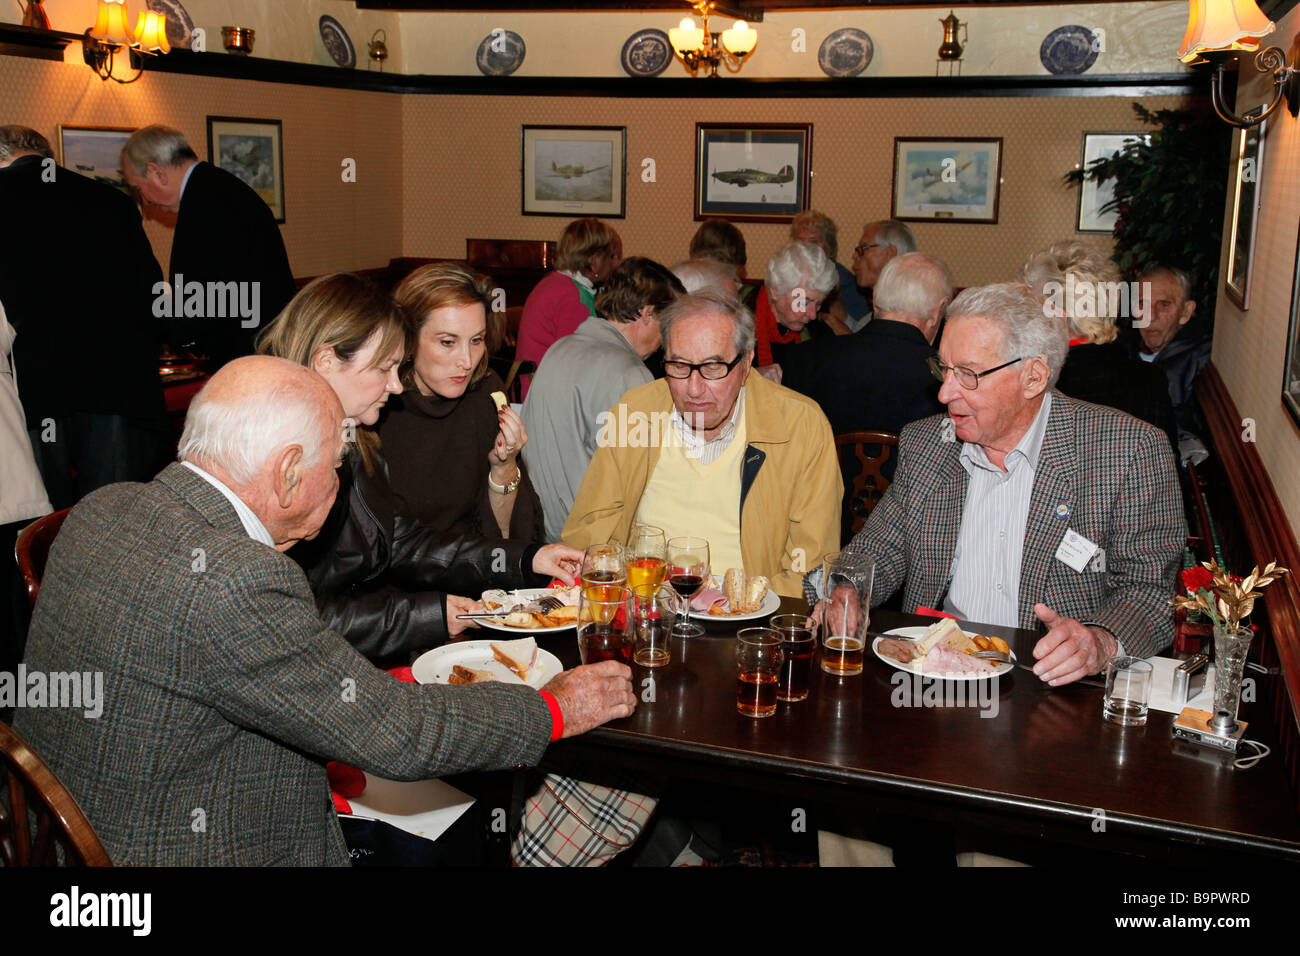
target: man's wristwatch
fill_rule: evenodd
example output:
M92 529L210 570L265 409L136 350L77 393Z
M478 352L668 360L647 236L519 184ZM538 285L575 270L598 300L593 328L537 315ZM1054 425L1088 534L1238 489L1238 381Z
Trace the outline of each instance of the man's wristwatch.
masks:
M517 467L515 479L507 485L503 486L494 482L489 471L488 480L489 489L493 492L502 495L508 495L516 491L522 479L522 471Z

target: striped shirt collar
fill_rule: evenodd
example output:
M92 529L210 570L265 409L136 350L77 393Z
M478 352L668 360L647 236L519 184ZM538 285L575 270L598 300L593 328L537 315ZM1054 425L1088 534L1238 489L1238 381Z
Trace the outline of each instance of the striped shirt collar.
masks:
M253 540L275 548L274 542L264 525L252 510L226 485L210 473L189 461L180 462L215 488L228 500L236 512L248 536Z
M674 405L670 420L675 433L680 437L686 449L687 456L698 459L703 464L709 464L718 459L727 448L734 437L744 408L746 387L742 386L738 394L732 415L716 437L707 441L688 425Z
M1044 392L1043 400L1038 413L1025 434L1005 459L1007 473L1018 467L1020 462L1026 463L1032 471L1036 471L1044 439L1052 401L1051 390ZM992 471L1003 472L990 462L983 447L973 442L964 442L960 456L963 465L969 473L973 467Z

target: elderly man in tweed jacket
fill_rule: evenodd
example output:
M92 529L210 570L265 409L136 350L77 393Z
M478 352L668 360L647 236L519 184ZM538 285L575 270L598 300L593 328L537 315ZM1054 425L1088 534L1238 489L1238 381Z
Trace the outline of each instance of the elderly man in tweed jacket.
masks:
M149 484L114 484L88 496L71 513L52 547L28 643L27 672L95 672L103 674L102 716L56 707L20 709L16 726L71 790L117 864L347 864L349 859L331 801L323 762L338 759L385 777L410 780L459 771L535 764L551 739L582 732L634 708L627 667L611 662L564 673L542 689L496 684L453 687L404 684L377 670L319 619L304 572L281 552L318 531L339 486L334 470L342 450L342 410L330 387L314 372L277 358L238 359L220 370L190 408L180 458Z
M893 483L847 551L871 555L876 565L872 602L878 604L904 585L904 610L938 606L964 620L1030 629L1040 622L1048 629L1034 649L1036 675L1056 686L1099 671L1117 651L1149 657L1174 639L1170 602L1186 532L1172 451L1162 432L1121 412L1073 400L1051 389L1067 354L1065 324L1045 314L1041 299L1024 286L1009 284L967 289L953 301L935 369L944 382L939 395L948 413L909 424L900 435L898 468ZM805 580L805 594L814 601L820 580L811 573Z

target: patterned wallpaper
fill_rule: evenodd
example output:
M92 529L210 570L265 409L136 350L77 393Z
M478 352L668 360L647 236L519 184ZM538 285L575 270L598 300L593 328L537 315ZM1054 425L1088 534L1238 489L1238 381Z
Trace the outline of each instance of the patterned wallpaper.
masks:
M864 99L769 100L476 97L410 96L402 99L405 192L402 247L408 256L460 256L465 237L556 239L566 219L520 215L520 124L627 125L627 218L613 221L623 238L625 253L646 255L670 265L683 258L697 223L693 221L694 129L696 121L811 122L813 127L811 204L838 221L843 262L867 222L890 215L894 136L1003 137L1004 143L1000 215L998 224L915 223L920 246L948 262L960 286L1006 280L1018 271L1027 254L1063 237L1074 237L1077 192L1060 181L1080 160L1082 131L1137 129L1128 98ZM763 274L769 257L788 237L787 225L741 224L748 244L749 274ZM1179 97L1156 97L1147 102L1153 108L1178 105ZM642 182L643 160L654 159L654 182Z

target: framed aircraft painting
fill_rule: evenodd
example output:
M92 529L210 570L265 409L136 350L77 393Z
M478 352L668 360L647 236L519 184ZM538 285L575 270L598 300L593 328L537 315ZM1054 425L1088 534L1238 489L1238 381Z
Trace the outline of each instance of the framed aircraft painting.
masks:
M282 144L282 124L280 120L256 119L217 116L207 116L208 153L209 162L240 178L267 202L277 223L286 222Z
M595 127L523 126L521 176L522 215L624 218L626 206L626 127Z
M952 138L941 140L896 137L892 210L891 217L898 220L995 224L998 220L1002 138Z
M790 222L793 217L810 206L812 124L712 124L696 123L695 197L695 220L722 217L730 220L758 222Z

